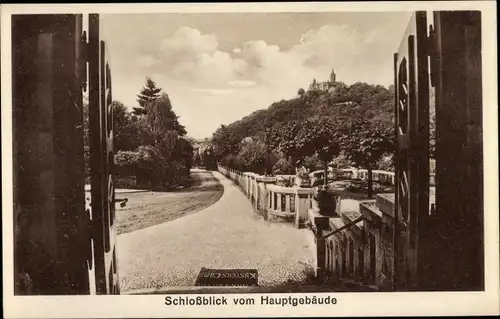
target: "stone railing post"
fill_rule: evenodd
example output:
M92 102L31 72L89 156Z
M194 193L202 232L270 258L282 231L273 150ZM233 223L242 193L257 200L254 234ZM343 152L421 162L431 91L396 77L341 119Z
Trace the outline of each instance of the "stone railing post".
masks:
M269 207L270 209L274 209L274 192L270 190L269 190L268 194L269 198Z
M254 173L249 173L248 178L248 197L251 202L252 194L252 174Z
M250 194L251 190L251 173L245 173L247 174L246 179L246 194L248 199L250 200L251 192Z
M253 205L253 195L254 197L253 192L253 174L252 172L249 176L249 199Z
M242 174L242 178L243 182L242 187L244 195L247 196L247 179L246 172L243 172Z
M312 195L314 191L312 188L296 188L295 193L295 224L297 228L302 228L305 224L308 218L308 211L310 207L310 202L312 199Z
M244 182L244 192L246 197L249 198L249 184L250 186L249 178L249 174L250 173L246 172L244 174L243 172Z
M258 205L260 198L259 185L258 180L260 177L260 176L256 174L254 177L253 188L254 195L253 206L254 210L257 210L258 212Z
M244 189L244 179L242 173L243 172L238 172L238 183L240 187L240 188Z
M285 211L287 212L291 212L291 197L296 195L292 195L287 194L283 195L285 196Z
M282 198L283 194L279 193L277 193L277 211L282 211Z
M276 178L274 177L260 176L257 179L258 187L259 199L257 202L257 209L260 211L267 212L267 208L269 207L269 202L270 202L268 186L276 183Z
M326 251L326 241L320 237L319 236L316 240L316 252L317 258L316 275L318 279L322 279L324 277L325 273ZM318 233L322 234L323 230Z
M252 201L252 174L254 173L249 173L248 178L248 198L251 203Z
M258 204L260 200L261 195L260 193L258 180L260 177L261 176L257 174L255 175L254 184L254 195L255 193L254 200L254 209L257 210L258 210Z
M251 194L250 198L252 206L256 205L255 204L256 196L256 174L252 173L251 178Z
M326 253L326 240L321 237L325 234L325 231L329 229L329 218L320 214L314 209L310 209L308 212L308 217L309 221L312 225L313 230L315 235L316 249L316 278L320 280L324 278L325 273Z

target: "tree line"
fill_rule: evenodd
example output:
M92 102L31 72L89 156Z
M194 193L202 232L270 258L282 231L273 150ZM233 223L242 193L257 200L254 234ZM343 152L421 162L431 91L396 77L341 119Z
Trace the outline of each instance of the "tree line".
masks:
M146 188L154 190L164 190L173 187L186 184L193 161L193 149L184 126L180 124L179 118L174 111L168 95L160 89L152 79L147 78L145 85L137 96L138 106L129 111L125 105L117 100L112 102L113 117L114 149L115 153L114 160L115 174L117 178L117 186L120 187L120 182L124 183L123 187L133 187ZM84 123L86 143L85 148L86 176L90 176L89 164L88 123L88 103L84 104ZM132 184L123 182L131 177L135 180Z
M329 164L341 168L351 166L368 169L368 196L372 191L372 169L394 170L393 156L395 141L393 120L394 86L386 87L364 83L356 83L349 86L339 81L332 90L327 92L311 89L307 90L299 89L297 97L274 103L266 109L257 111L229 125L221 125L213 134L206 149L210 151L215 161L234 169L262 174L294 174L297 166L304 166L311 170L328 169Z

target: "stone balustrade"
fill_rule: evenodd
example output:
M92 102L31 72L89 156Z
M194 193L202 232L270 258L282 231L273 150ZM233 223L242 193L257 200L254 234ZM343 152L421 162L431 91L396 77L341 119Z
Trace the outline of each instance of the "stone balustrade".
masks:
M295 189L291 187L286 187L274 185L268 185L269 198L267 210L270 220L274 216L278 216L286 218L293 217L295 216Z
M276 184L279 185L285 185L292 186L294 185L296 180L296 176L294 175L276 175Z
M298 228L308 225L315 234L316 242L316 276L328 281L333 285L339 285L351 287L356 290L373 291L391 291L393 287L394 248L392 235L394 231L394 193L378 194L374 200L359 201L359 211L341 211L341 206L339 201L334 218L319 213L317 203L312 199L313 188L288 187L276 185L277 177L267 177L252 173L242 173L219 166L219 171L238 184L251 202L256 212L271 220L275 217L292 219ZM435 207L435 196L431 187L430 194L430 211Z
M249 172L241 172L221 166L218 167L219 172L238 184L245 195L249 200L255 211L266 219L271 221L277 218L293 221L296 227L300 228L304 226L307 219L307 212L311 205L313 190L312 188L300 188L295 186L289 187L276 185L278 179L293 179L295 175L263 176Z
M394 172L379 170L372 170L372 176L373 180L378 182L393 185L395 185L395 174ZM368 171L365 169L358 169L353 168L349 169L342 169L337 171L347 173L350 178L365 180L369 179L368 178ZM434 187L435 184L435 172L431 171L429 177L429 184Z
M297 228L300 228L304 226L307 219L307 212L310 207L313 193L313 188L286 187L274 185L269 185L267 188L268 194L267 209L268 219L272 219L275 217L280 217L293 219Z
M359 211L342 211L335 217L327 217L318 213L317 209L311 208L308 213L308 219L313 230L316 234L317 256L317 274L333 284L351 285L366 291L391 290L392 284L392 249L393 205L390 197L385 196L390 194L379 194L376 200L360 201Z
M313 188L288 187L276 185L276 181L294 177L284 176L270 177L248 172L242 172L219 166L219 171L238 185L251 203L255 211L266 219L271 220L277 217L292 220L298 229L307 224L315 234L316 242L316 275L335 284L349 284L368 291L385 290L390 290L392 274L392 244L391 237L393 225L393 194L379 194L376 200L372 200L360 202L359 212L355 211L340 211L340 201L336 210L338 214L334 217L325 216L319 213L317 204L313 199Z
M281 175L274 177L267 177L252 173L243 173L219 166L219 171L238 184L251 202L255 210L269 220L279 217L293 220L298 229L307 224L315 234L316 250L316 275L334 285L339 285L351 287L356 290L375 291L393 291L394 253L393 241L394 223L394 193L378 194L375 200L360 201L358 211L341 211L339 201L335 217L325 216L319 213L317 204L312 198L313 188L287 187L294 178L294 175ZM387 183L394 184L394 173L374 170L373 174L374 180ZM430 211L435 210L434 173L430 175ZM366 179L368 171L364 170L344 170L351 178Z
M317 204L312 197L314 189L276 185L277 181L284 177L269 177L247 172L243 173L219 166L219 171L239 185L256 211L267 219L272 220L276 217L292 220L298 229L307 224L315 234L316 250L316 275L334 285L339 285L351 287L356 290L375 291L391 291L393 286L393 273L394 257L392 237L394 229L394 194L378 194L375 200L359 201L359 211L341 211L341 206L339 201L334 218L319 213ZM431 204L435 202L433 194L431 194Z
M372 170L372 175L373 181L377 181L383 183L394 185L395 185L395 174L394 172L378 170ZM368 170L366 169L358 169L356 173L355 174L359 179L363 180L367 180L368 178Z
M317 209L313 208L309 209L308 214L309 223L316 235L317 265L317 274L334 284L350 285L359 289L370 291L393 291L394 251L393 242L395 197L393 193L377 194L375 200L359 201L359 211L341 211L337 208L338 216L334 217L327 217L319 214ZM435 208L435 196L431 191L430 198L430 212Z

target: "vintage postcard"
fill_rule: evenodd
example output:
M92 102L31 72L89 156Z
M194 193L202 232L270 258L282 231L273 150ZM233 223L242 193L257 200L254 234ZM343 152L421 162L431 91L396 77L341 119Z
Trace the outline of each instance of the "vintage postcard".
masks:
M251 317L460 315L499 314L498 104L497 100L496 3L492 1L446 2L201 3L197 4L1 5L3 252L5 318Z

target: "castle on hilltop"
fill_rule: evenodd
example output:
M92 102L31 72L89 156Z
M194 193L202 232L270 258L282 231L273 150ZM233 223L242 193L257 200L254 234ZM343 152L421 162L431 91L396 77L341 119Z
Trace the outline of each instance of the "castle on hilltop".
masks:
M336 78L336 74L333 68L330 74L329 80L320 82L315 79L313 79L313 80L309 87L309 90L319 91L326 92L330 92L334 90L336 83L337 85Z

